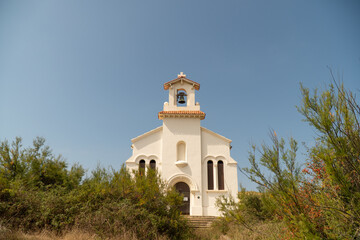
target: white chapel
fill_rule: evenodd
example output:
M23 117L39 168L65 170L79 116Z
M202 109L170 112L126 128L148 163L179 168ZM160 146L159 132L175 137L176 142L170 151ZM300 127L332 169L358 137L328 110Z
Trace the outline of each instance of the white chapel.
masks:
M220 214L215 205L216 198L222 195L232 195L236 200L238 191L237 172L237 162L230 156L231 144L231 140L212 131L201 126L200 122L205 118L205 113L200 110L200 104L195 101L196 90L200 90L200 84L187 78L185 74L180 73L177 78L164 84L164 90L168 90L169 94L169 101L164 103L163 110L158 113L158 118L163 121L161 126L143 134L131 140L133 153L131 157L125 162L128 169L141 169L156 168L169 186L173 186L184 196L183 201L183 205L180 210L183 214L187 214L195 216L219 216Z

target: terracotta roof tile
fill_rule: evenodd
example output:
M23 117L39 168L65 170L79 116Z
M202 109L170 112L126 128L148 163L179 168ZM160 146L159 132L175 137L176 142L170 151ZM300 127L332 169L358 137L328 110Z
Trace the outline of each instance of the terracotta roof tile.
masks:
M158 118L161 119L165 118L166 117L183 117L188 118L186 117L193 118L199 118L202 120L204 119L206 115L204 112L200 111L162 111L158 113Z

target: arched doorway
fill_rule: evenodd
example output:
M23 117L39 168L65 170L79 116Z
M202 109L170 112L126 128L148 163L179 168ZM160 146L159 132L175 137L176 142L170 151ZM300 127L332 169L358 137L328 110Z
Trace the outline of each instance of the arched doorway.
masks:
M179 210L185 215L189 215L190 213L190 189L188 185L186 183L182 182L179 182L175 184L175 188L179 193L183 195L183 202L182 206L180 206Z

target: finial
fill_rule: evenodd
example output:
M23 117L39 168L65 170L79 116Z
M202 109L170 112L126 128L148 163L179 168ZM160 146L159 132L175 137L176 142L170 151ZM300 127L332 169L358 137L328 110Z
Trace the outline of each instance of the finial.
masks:
M181 71L179 75L178 73L178 78L187 77L185 76L187 75L182 72Z

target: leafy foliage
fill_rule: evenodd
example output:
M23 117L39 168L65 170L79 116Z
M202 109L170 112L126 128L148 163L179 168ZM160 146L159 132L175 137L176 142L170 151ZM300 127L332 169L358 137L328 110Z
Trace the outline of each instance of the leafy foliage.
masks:
M312 239L355 239L360 237L360 129L359 121L360 108L353 93L345 89L343 84L339 84L334 80L333 84L319 95L316 90L311 94L309 89L301 86L303 98L302 104L298 109L305 119L317 132L316 144L309 149L307 165L301 172L296 160L297 142L293 139L289 139L289 147L286 147L285 140L277 137L275 131L271 135L272 145L263 145L259 148L253 145L249 156L250 168L244 168L240 170L260 186L263 192L269 196L266 205L273 209L278 219L285 221L291 233L287 238ZM240 205L246 205L246 200L242 199ZM247 212L251 209L247 206Z
M302 171L308 176L308 181L304 182L302 190L302 196L309 210L312 214L311 218L314 224L321 233L328 238L333 238L352 239L360 236L360 127L359 123L360 115L360 108L353 93L345 89L343 84L339 84L335 81L329 88L320 95L315 91L312 95L308 89L301 86L303 98L303 102L302 106L298 108L305 118L305 121L315 128L318 134L316 141L316 146L309 149L309 157L306 168Z
M254 231L253 226L260 222L265 222L273 220L274 210L269 203L269 197L265 194L260 193L256 192L247 192L245 188L241 187L241 190L238 194L238 200L233 199L231 195L227 196L224 195L216 199L216 205L219 209L222 214L222 218L216 223L217 227L221 229L223 233L227 233L230 229L231 225L237 224L242 226L251 231Z
M148 169L147 174L141 175L137 172L129 173L123 165L120 170L98 168L91 172L91 176L84 179L84 171L82 167L75 164L69 169L64 159L60 156L54 156L43 138L36 138L33 143L33 147L24 149L21 144L21 138L16 138L11 145L5 140L0 145L0 225L15 229L19 229L24 231L49 230L60 232L74 228L82 229L88 232L94 233L102 237L112 237L130 231L139 239L154 239L160 236L167 236L173 239L181 239L188 238L190 233L186 221L181 217L178 209L182 202L181 196L173 189L168 189L156 171Z

